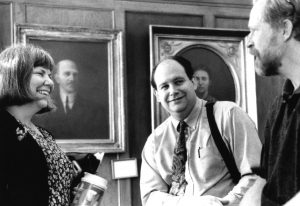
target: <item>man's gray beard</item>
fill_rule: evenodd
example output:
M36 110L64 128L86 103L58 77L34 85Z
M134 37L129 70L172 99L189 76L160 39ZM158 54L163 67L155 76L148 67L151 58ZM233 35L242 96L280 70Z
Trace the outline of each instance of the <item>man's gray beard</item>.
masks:
M279 74L279 68L281 65L281 61L280 57L276 56L274 55L276 54L269 54L264 56L263 58L257 50L254 50L254 54L259 61L259 64L255 66L261 71L259 71L259 75L264 76L274 76Z
M270 60L262 64L263 71L263 75L266 76L275 76L279 74L279 70L278 72L280 66L282 65L279 59L277 58L272 61Z

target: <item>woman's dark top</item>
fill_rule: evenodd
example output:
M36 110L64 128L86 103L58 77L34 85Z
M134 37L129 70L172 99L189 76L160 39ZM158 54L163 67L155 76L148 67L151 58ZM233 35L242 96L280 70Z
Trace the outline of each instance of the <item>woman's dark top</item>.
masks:
M58 146L53 139L50 133L44 129L39 127L42 136L21 123L17 120L5 110L0 110L0 206L18 206L22 205L27 206L66 206L70 204L70 187L74 172L73 165L64 153Z

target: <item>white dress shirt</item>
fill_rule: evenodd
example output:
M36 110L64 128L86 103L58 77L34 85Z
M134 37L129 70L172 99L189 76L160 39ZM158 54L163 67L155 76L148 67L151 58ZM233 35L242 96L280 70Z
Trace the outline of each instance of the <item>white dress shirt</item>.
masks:
M253 183L255 179L251 169L259 166L260 162L261 144L255 125L246 113L233 102L222 102L218 101L214 106L214 114L217 125L228 148L232 151L238 168L243 177L235 187L230 174L214 142L209 125L205 105L206 101L198 99L190 115L184 120L188 125L188 138L186 142L187 152L187 158L185 174L186 181L188 182L184 196L197 196L210 195L218 197L230 196L238 201ZM176 129L179 122L175 119L170 117L156 128L148 138L142 153L142 161L140 183L142 201L143 205L185 205L182 197L168 194L169 188L171 184L173 151L176 144L176 139L178 136Z
M65 112L67 112L66 109L66 99L68 96L68 105L70 109L72 109L75 102L75 98L76 94L75 93L71 94L66 94L68 93L63 92L63 90L60 90L60 98L62 102L64 109Z

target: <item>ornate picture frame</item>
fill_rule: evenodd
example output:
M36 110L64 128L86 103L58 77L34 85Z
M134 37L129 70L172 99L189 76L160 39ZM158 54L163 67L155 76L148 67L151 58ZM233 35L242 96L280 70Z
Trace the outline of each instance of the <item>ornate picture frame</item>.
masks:
M246 46L247 38L249 31L245 30L227 29L217 29L198 27L182 27L163 25L149 25L150 45L150 73L152 72L152 68L160 61L166 57L176 55L181 55L191 61L193 68L202 63L212 69L211 70L213 86L213 94L220 100L233 101L248 113L257 126L257 114L256 91L254 61L253 57L248 54ZM169 116L157 101L152 87L151 101L152 129L154 129Z
M125 120L124 73L123 50L123 35L122 31L114 30L94 30L78 27L70 27L52 26L29 24L17 24L14 28L14 42L19 43L28 44L28 43L37 45L49 52L54 59L55 63L66 59L76 63L79 71L78 75L79 77L78 90L73 108L75 109L76 100L79 102L79 96L82 96L83 102L79 108L79 115L68 116L69 119L54 119L48 119L54 114L52 111L43 115L36 115L36 125L40 124L52 133L57 142L65 152L70 152L91 153L100 152L113 153L125 151L125 137L126 131ZM64 114L64 110L59 110L59 105L61 94L57 94L53 97L57 106L57 110ZM63 132L62 128L65 128L68 120L73 121L67 130ZM60 91L60 87L57 82L53 93ZM54 126L52 123L59 123Z

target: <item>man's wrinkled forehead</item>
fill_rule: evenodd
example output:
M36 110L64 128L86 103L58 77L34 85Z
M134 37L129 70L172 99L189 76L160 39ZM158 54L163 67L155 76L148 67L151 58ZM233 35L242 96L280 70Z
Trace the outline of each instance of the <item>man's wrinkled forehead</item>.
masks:
M255 0L255 1L250 13L250 16L248 24L249 29L255 28L259 23L264 22L264 11L266 3L266 0Z
M162 71L168 68L177 68L179 67L184 69L182 65L177 61L172 59L167 59L163 61L157 66L155 74L160 72L164 72Z
M65 72L79 73L79 72L76 65L72 63L63 63L59 65L58 69L58 73L67 73Z
M183 67L180 63L175 60L171 59L167 59L163 61L157 66L154 76L155 81L157 85L157 86L162 83L178 76L179 74L176 72L175 71L182 70L182 74L183 72L185 75L185 71ZM170 72L170 70L171 70L175 72Z

